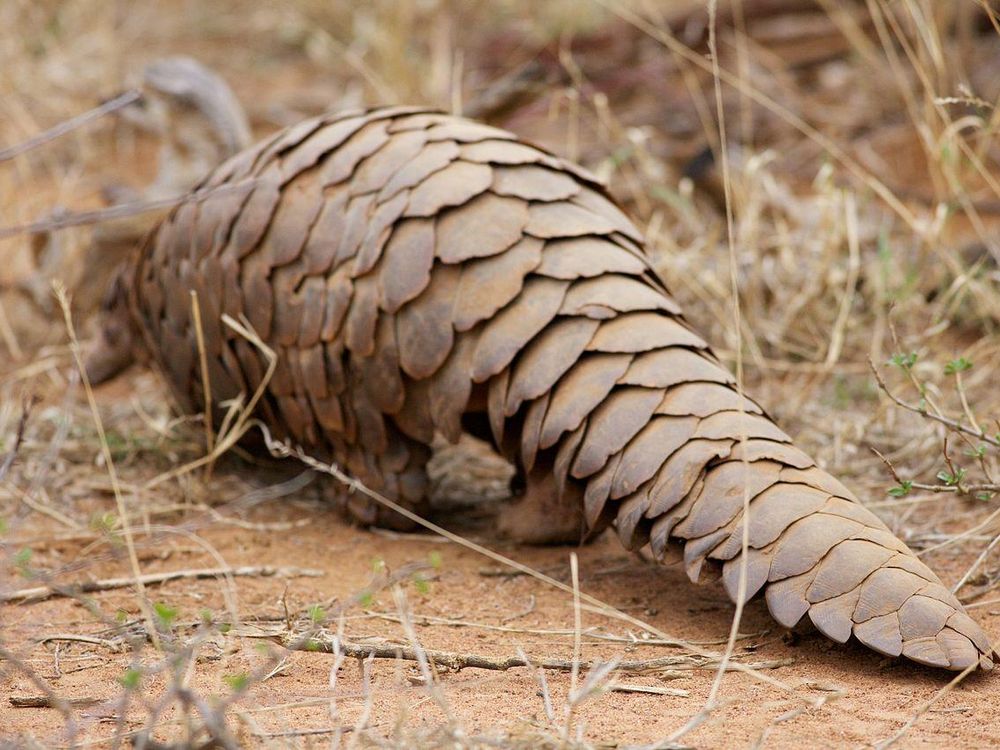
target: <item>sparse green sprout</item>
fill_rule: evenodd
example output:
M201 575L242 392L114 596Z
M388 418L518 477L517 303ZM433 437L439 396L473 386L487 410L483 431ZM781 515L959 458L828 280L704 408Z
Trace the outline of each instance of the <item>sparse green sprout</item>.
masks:
M969 370L973 366L972 362L963 357L958 358L947 363L944 369L944 373L947 375L952 375Z
M443 559L441 553L437 551L432 551L428 556L429 564L435 569L440 569L443 563Z
M232 627L231 623L219 623L218 629L220 633L225 634L231 631Z
M320 644L318 640L311 638L305 643L305 649L311 652L315 652L320 650Z
M974 448L970 448L966 450L966 455L973 458L983 458L986 454L988 446L984 443L980 443Z
M966 470L959 467L954 474L944 470L939 471L936 478L948 486L955 486L959 485L966 475Z
M903 480L900 484L888 490L888 494L894 497L904 497L911 492L913 483L911 480Z
M916 352L911 352L908 354L896 353L891 358L888 363L904 370L910 370L916 363L918 356Z
M232 675L224 675L222 679L229 687L234 692L241 692L249 685L250 679L249 675L245 672Z
M373 603L374 597L373 593L370 591L365 591L358 599L358 601L361 606L365 608L369 607Z
M158 602L154 604L154 612L159 623L165 630L169 630L179 614L179 610L163 602Z
M310 607L308 611L308 616L313 624L320 625L326 621L326 614L324 609L320 604L315 604Z
M122 609L118 609L115 614L115 619L118 624L123 625L128 621L129 617L129 613Z
M94 531L103 534L110 534L115 528L117 524L117 515L112 512L107 512L103 513L97 513L93 514L90 520L90 528Z
M9 528L6 519L0 517L0 534L6 534Z
M889 260L892 256L892 251L887 228L881 228L877 241L877 251L879 258L885 261Z
M430 584L423 576L418 573L413 575L413 584L418 593L422 595L427 595L430 590Z
M28 577L31 572L29 568L29 564L33 554L31 548L23 548L14 555L13 561L14 566L23 577Z
M125 672L119 679L120 682L126 690L135 690L140 685L142 674L140 670L133 668L128 668Z
M976 494L976 499L983 501L988 501L992 499L992 493L984 491Z
M212 625L214 617L212 610L207 608L203 608L199 614L201 620L203 624L208 625Z

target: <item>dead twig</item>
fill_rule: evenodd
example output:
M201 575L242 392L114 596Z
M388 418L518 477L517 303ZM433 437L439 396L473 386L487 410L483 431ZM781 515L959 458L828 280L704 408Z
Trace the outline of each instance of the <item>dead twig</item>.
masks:
M612 684L609 689L611 692L636 693L681 697L690 697L690 692L683 689L654 686L619 684Z
M57 707L52 698L46 695L17 696L13 695L9 697L9 704L15 708L55 708ZM101 702L101 699L90 697L81 697L79 698L71 698L61 699L62 702L70 706L90 706Z
M980 429L976 429L944 416L904 401L898 397L889 389L880 372L870 357L868 359L869 366L877 382L878 387L897 405L906 410L940 423L956 432L964 433L993 446L1000 447L1000 437L992 436Z
M606 662L583 662L573 659L552 659L530 660L522 656L497 657L424 649L419 652L411 647L392 644L370 644L352 643L319 635L304 639L298 636L283 637L283 645L288 649L326 653L337 653L354 658L396 659L418 662L421 655L435 665L454 671L470 668L498 671L530 666L571 673L574 669L592 669ZM618 662L617 670L638 673L680 668L697 669L716 669L721 658L692 655L659 657L651 659ZM791 665L794 660L780 659L729 666L726 671L745 671L749 669L775 669ZM230 631L236 635L255 637L271 637L257 633Z
M140 575L137 580L143 585L154 585L180 579L197 579L214 578L227 575L245 577L292 577L296 576L319 577L325 574L321 570L290 567L262 566L246 566L235 568L218 568L192 569ZM20 603L32 603L55 597L70 597L85 593L104 591L132 586L136 581L136 577L123 577L84 582L74 586L44 586L22 589L0 595L0 602L20 601Z
M981 492L1000 492L1000 484L983 483L979 484L966 484L961 482L951 485L933 485L905 480L901 477L890 460L873 446L869 446L870 450L883 461L893 477L901 486L905 486L911 489L932 493L948 493L970 495ZM950 467L955 477L954 468Z
M35 401L34 396L25 396L22 402L22 406L21 413L15 433L13 445L0 463L0 481L2 481L12 466L22 443L30 413Z

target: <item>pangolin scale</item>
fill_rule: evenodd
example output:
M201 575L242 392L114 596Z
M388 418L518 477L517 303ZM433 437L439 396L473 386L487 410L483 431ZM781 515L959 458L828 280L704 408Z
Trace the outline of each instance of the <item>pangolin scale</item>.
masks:
M762 592L776 621L791 628L805 615L833 641L857 640L880 653L953 670L993 667L994 654L984 634L940 580L836 479L821 469L745 395L685 318L644 254L642 235L589 172L498 129L425 109L396 107L323 116L293 126L234 156L208 175L201 188L230 187L178 206L137 252L118 295L185 410L201 410L204 397L190 292L197 292L214 403L255 391L266 365L256 347L220 321L223 314L245 319L279 357L257 413L278 435L339 463L363 482L417 511L427 508L426 464L436 432L455 442L464 430L487 437L514 462L526 486L523 500L512 507L523 536L537 540L579 537L612 526L627 549L647 546L662 561L671 546L682 545L685 570L696 581L707 560L721 566L724 588L735 601L740 587L745 492L750 500L745 598ZM354 504L351 511L367 523L391 522L377 506Z

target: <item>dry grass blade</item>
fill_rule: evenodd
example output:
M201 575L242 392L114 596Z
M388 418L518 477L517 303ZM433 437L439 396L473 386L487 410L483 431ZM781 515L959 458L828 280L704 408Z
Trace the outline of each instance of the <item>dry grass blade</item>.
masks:
M207 199L234 192L241 192L257 182L254 178L210 188L200 189L192 192L171 197L131 202L100 209L63 214L20 225L0 227L0 240L5 240L25 234L34 235L75 227L92 225L116 220L173 207L182 203L198 203Z
M130 105L140 99L142 95L139 90L134 89L124 92L91 110L69 119L41 133L22 143L0 150L0 162L6 161L52 141L86 124Z
M138 604L146 622L146 626L155 646L159 649L159 636L154 623L153 613L146 595L129 516L129 512L119 480L99 409L83 361L81 344L78 339L72 317L70 302L65 289L60 283L55 283L54 290L64 318L64 323L70 339L71 350L85 390L92 417L97 431L102 453L111 483L122 528Z

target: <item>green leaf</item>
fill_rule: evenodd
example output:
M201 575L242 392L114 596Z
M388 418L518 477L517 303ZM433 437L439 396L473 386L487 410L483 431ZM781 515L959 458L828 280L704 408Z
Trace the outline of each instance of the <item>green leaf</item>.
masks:
M966 470L961 468L956 470L956 474L952 474L944 470L939 471L936 476L938 480L949 486L956 486L963 480L966 474Z
M428 556L428 559L431 566L436 569L440 569L443 563L443 559L441 553L435 550L430 552Z
M249 685L250 677L245 671L234 675L224 675L222 679L230 688L234 692L241 692Z
M905 497L912 489L912 481L908 480L904 480L898 485L888 490L888 494L894 497Z
M107 512L103 513L97 513L93 514L90 520L90 528L94 531L103 534L109 534L115 529L117 522L117 515L112 512Z
M973 364L963 356L947 363L944 369L944 373L947 375L953 375L957 373L966 371L972 368Z
M14 555L13 562L20 575L24 577L29 577L31 573L29 566L33 553L30 548L23 548Z
M179 610L163 602L158 602L153 605L155 615L160 623L165 629L169 629L179 614Z
M887 363L899 367L900 369L907 370L911 369L916 363L918 356L916 352L910 352L909 354L895 353Z
M986 453L988 448L986 444L981 443L974 448L967 449L965 453L968 456L974 458L980 458L984 457Z
M315 604L310 607L308 611L308 615L311 621L315 624L322 624L326 619L326 614L324 609L320 604Z
M140 670L133 668L129 668L119 679L120 682L126 690L134 690L140 685L142 674Z
M425 595L429 593L430 589L430 584L425 578L418 573L413 576L413 584L418 593Z

